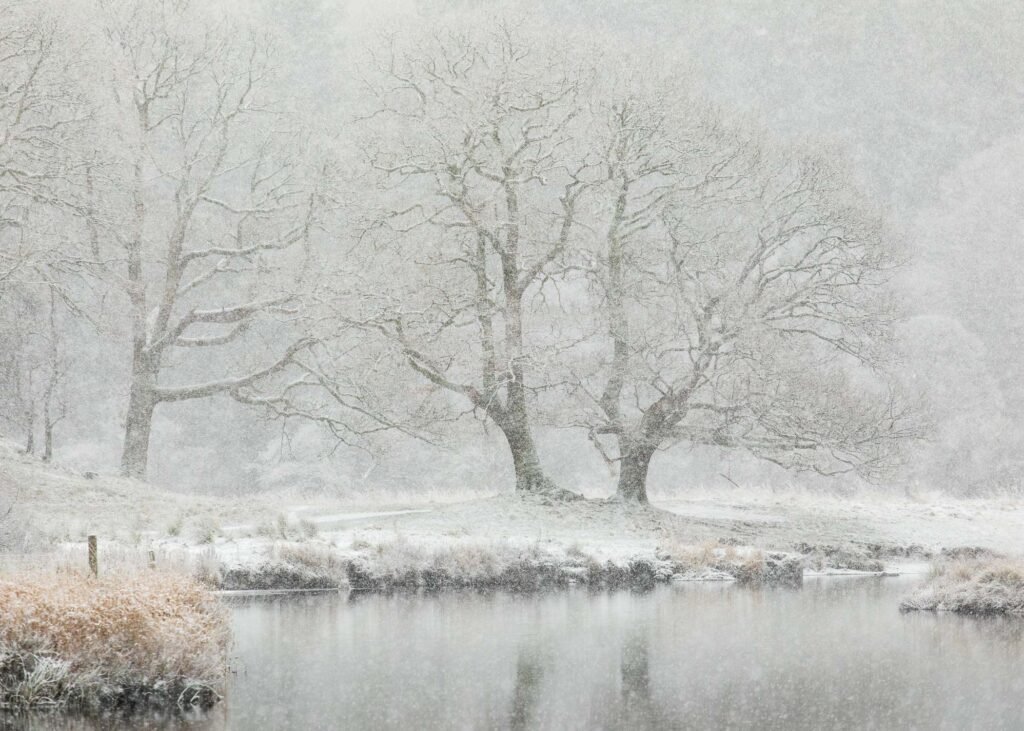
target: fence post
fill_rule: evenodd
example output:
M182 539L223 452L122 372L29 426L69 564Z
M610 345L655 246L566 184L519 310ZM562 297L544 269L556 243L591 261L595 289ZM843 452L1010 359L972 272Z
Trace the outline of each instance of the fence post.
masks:
M154 550L149 550L148 555L148 563L151 570L156 568L156 558Z
M97 537L94 535L88 535L88 561L90 573L95 577L98 577L98 560Z

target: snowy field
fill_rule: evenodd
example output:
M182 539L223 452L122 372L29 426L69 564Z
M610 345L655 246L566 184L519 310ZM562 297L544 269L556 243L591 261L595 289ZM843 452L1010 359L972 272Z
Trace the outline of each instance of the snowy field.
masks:
M87 534L99 535L101 544L141 552L200 554L228 565L244 565L269 554L282 544L306 545L347 554L362 547L400 541L427 548L500 541L511 544L537 543L558 551L580 551L600 559L619 560L682 546L730 546L745 550L848 552L881 558L888 566L908 566L944 549L981 548L1003 553L1019 553L1024 547L1024 502L1011 499L958 500L926 492L912 498L878 493L840 497L800 491L738 488L711 492L698 489L684 496L654 497L650 508L636 509L603 499L562 502L506 494L449 501L394 497L376 504L365 496L346 500L278 492L237 499L184 495L139 482L104 476L86 476L44 465L8 452L0 464L0 500L14 503L7 530L31 552L59 549L82 551Z

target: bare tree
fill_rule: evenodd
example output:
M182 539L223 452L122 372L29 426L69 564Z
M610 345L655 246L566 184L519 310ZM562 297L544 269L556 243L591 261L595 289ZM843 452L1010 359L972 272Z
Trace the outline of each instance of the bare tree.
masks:
M51 214L57 209L74 209L73 184L80 172L79 159L74 153L75 141L89 115L88 109L74 85L72 71L76 62L70 44L62 44L57 23L29 3L7 2L0 6L0 294L20 276L36 280L38 273L30 273L34 265L50 263L70 253L55 244L64 242L42 240L27 229L30 212L44 207Z
M120 252L115 279L127 293L132 362L121 466L124 475L145 476L153 415L159 405L238 392L285 368L310 342L287 322L299 311L298 282L308 271L304 248L317 224L316 170L305 166L302 134L284 132L282 109L266 98L270 71L269 44L262 39L231 32L182 1L102 3L113 69L112 96L131 122L121 131L122 165L106 165L106 192L99 192L101 235ZM117 199L116 190L127 190L127 199ZM276 349L263 344L276 339Z
M63 304L56 287L50 287L44 300L32 296L32 290L20 290L9 297L0 322L0 341L5 345L0 364L0 398L7 425L23 433L26 454L39 454L45 462L52 457L55 426L66 416L67 406L65 388L68 365L62 351L64 338L58 327L58 310ZM42 445L36 440L41 428Z
M555 386L550 366L565 342L556 325L558 272L563 271L572 240L581 227L576 206L597 172L586 145L585 93L588 81L565 52L512 24L498 23L489 31L444 30L408 43L387 37L376 50L365 80L371 107L361 118L378 198L377 212L365 229L363 240L376 242L381 275L375 294L381 308L372 324L398 344L404 361L429 384L464 401L471 411L500 430L509 445L519 492L550 491L555 488L541 466L533 431L537 394Z
M63 359L57 356L63 340L56 326L57 308L66 304L72 312L74 280L91 265L76 242L75 229L80 226L82 164L81 145L91 112L73 78L81 63L60 21L31 3L9 2L0 5L0 337L4 349L1 389L9 417L24 432L26 452L36 452L37 425L43 424L45 456L52 452L53 427L59 421Z
M884 363L895 313L884 287L895 260L876 216L852 194L839 175L820 159L785 152L769 153L736 134L726 133L707 116L686 120L666 113L663 102L629 97L608 107L606 235L592 259L591 280L608 344L607 357L576 383L587 405L585 422L603 455L619 464L618 497L645 503L648 470L655 451L679 442L741 449L781 465L831 474L852 471L872 477L891 465L900 439L914 434L906 408L900 405L877 369ZM613 438L618 454L610 456L601 439Z
M68 404L66 387L68 372L68 365L66 357L62 350L63 339L61 330L58 326L58 306L60 301L54 289L50 288L49 293L46 339L46 381L41 395L40 418L43 431L43 447L40 457L45 462L49 462L53 457L55 428L67 416Z

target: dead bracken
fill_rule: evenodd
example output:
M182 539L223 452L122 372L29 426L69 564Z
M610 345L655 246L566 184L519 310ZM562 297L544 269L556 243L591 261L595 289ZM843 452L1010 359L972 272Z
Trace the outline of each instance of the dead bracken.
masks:
M94 579L78 575L26 573L3 576L0 586L0 709L52 707L86 709L147 706L210 707L219 700L227 674L227 653L230 641L228 615L217 599L194 580L180 575L156 571Z

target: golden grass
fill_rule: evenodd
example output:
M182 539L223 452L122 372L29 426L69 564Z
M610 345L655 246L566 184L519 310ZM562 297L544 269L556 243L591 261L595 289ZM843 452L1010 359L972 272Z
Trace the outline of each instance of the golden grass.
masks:
M217 599L192 579L172 573L154 571L110 576L98 579L65 573L24 573L2 576L0 585L0 706L81 704L86 705L113 705L142 702L211 705L226 677L230 637L227 612Z
M735 547L730 545L723 545L713 541L708 541L698 545L688 545L676 539L665 543L659 547L661 552L671 558L683 571L697 574L707 569L726 571L744 559L737 551Z

